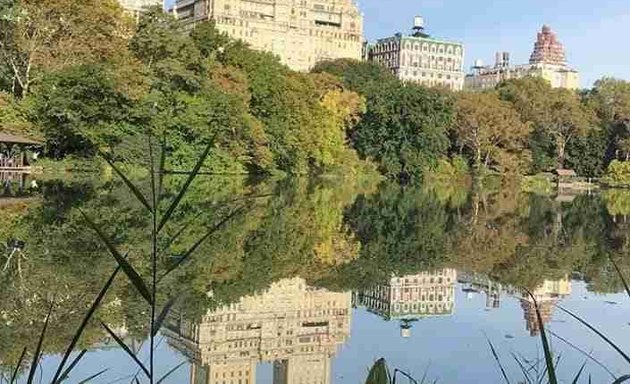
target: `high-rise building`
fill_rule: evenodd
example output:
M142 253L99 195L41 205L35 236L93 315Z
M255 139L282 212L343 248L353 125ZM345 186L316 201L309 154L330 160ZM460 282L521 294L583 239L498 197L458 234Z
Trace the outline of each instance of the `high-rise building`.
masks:
M446 316L453 314L455 299L455 285L457 281L457 272L453 269L443 269L433 272L423 272L418 274L401 277L392 277L388 283L378 285L357 294L356 299L358 305L365 306L368 311L375 313L387 320L396 320L401 321L401 335L407 338L410 334L410 323L425 317Z
M536 42L528 64L518 65L511 65L509 53L503 52L497 53L494 66L484 66L482 60L476 60L472 68L471 73L466 76L465 83L465 88L471 90L479 90L494 89L501 81L529 76L544 78L555 88L576 89L580 88L580 80L579 73L568 66L564 47L549 26L543 26L542 30L538 33Z
M464 52L464 47L462 43L432 37L425 32L423 17L415 16L412 35L404 35L399 33L391 37L380 39L369 48L368 59L386 67L402 81L417 83L428 86L443 87L454 90L459 90L463 88L465 75L463 70Z
M119 0L119 2L125 11L137 18L147 7L154 6L163 6L163 0Z
M187 26L191 28L198 22L213 20L218 30L249 44L253 49L272 52L280 58L281 62L298 71L307 71L320 61L344 58L361 59L363 39L363 17L353 0L177 0L174 10L175 15Z
M283 280L273 284L266 292L242 298L239 302L221 307L206 314L200 322L191 322L173 315L167 322L165 333L171 346L179 350L192 361L190 384L255 384L257 363L262 362L274 362L274 384L330 384L332 379L332 358L350 335L351 307L351 296L350 292L340 293L308 287L303 279L295 278Z

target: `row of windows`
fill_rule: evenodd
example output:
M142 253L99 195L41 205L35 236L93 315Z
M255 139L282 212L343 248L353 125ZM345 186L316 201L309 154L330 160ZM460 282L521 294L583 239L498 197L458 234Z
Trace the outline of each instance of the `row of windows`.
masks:
M399 51L401 47L401 43L404 50L409 50L427 52L451 55L460 56L462 55L462 48L459 46L439 44L437 43L423 43L415 42L413 43L409 41L402 43L395 41L378 44L372 48L375 53L382 53L386 52Z
M409 77L411 76L415 78L419 78L434 79L432 78L450 80L452 79L457 80L462 78L462 76L447 74L427 72L412 71L408 70L402 71L403 77ZM430 282L433 283L433 281ZM449 281L450 283L450 278Z

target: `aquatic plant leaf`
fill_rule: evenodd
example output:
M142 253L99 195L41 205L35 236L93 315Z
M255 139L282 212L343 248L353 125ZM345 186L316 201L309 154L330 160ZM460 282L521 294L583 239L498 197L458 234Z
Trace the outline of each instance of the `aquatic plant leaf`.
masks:
M537 301L532 293L528 290L526 290L527 294L530 296L534 303L537 321L539 325L541 341L543 346L543 350L545 358L546 368L546 373L548 376L550 384L557 384L558 382L555 368L553 360L553 356L547 336L546 331L544 324Z
M178 298L177 296L174 296L167 301L161 311L154 323L154 327L152 331L152 335L155 336L158 332L172 307L176 302Z
M146 198L142 193L127 177L113 162L105 153L101 153L101 157L105 159L105 160L119 176L134 195L142 204L149 212L153 212L153 209Z
M139 292L145 299L151 306L153 302L152 296L145 282L127 260L121 255L112 242L90 218L82 211L81 212L83 216L90 226L98 235L129 279Z
M159 384L163 382L165 380L172 374L176 371L187 362L186 361L182 362L170 370L156 382Z
M197 249L197 248L226 223L238 214L243 211L243 207L237 209L223 219L218 223L212 227L187 251L182 255L180 257L173 266L172 266L158 279L158 283L159 282L168 275L175 270L185 262Z
M614 349L626 360L626 362L630 363L630 357L624 352L615 344L611 340L598 330L587 322L575 314L559 305L556 305L557 308L566 313L575 319L595 333Z
M26 384L32 384L35 376L36 371L38 366L42 348L44 341L47 329L54 306L54 299L51 304L42 329L35 352L33 356L33 359Z
M17 378L20 369L24 360L27 351L27 347L24 347L19 358L11 377L9 381L9 384L13 384Z
M121 268L120 266L117 266L105 284L102 288L89 309L75 333L71 342L68 346L57 369L51 383L56 384L60 382L64 379L61 373L66 363L92 317L100 305L103 299L113 283ZM74 365L71 364L70 368L63 374L67 376Z
M521 370L528 384L532 384L532 382L530 378L528 370L526 368L518 357L517 355L512 352L510 352L510 353L513 358L517 363L517 364Z
M564 338L555 333L551 331L549 331L550 334L555 337L562 341L588 358L594 362L608 373L613 379L616 378L616 377L609 368L605 366L602 362L596 359L589 353L580 348Z
M68 367L61 375L58 380L57 382L53 380L53 384L58 383L60 383L67 379L70 373L82 358L87 352L88 351L84 349L76 356Z
M588 360L585 360L580 369L576 375L572 382L572 384L577 384L582 373L586 365Z
M618 266L618 265L614 260L612 256L609 256L610 260L614 267L622 282L628 296L630 297L630 288L623 274Z
M84 384L88 383L94 379L100 376L109 370L110 369L105 369L79 382L78 384Z
M100 323L108 333L117 343L132 359L143 371L147 376L149 378L151 378L149 371L144 365L131 350L118 335L117 335L103 322Z
M504 379L507 384L510 384L510 381L502 364L500 360L496 350L494 346L488 337L486 336L487 341L489 345L493 356L499 367L501 372Z
M370 370L365 384L390 384L390 376L385 359L382 358L376 361Z
M208 145L202 155L199 159L179 193L170 205L161 220L158 226L157 230L158 234L164 226L169 220L172 215L185 195L188 189L196 177L205 161L211 150L214 145L214 138Z

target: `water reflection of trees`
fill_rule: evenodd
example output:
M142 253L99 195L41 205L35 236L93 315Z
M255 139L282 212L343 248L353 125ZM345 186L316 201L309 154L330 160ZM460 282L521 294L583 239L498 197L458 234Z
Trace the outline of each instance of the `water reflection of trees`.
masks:
M178 309L192 317L203 316L208 310L238 301L241 297L262 291L278 280L300 276L309 284L335 291L364 289L392 278L447 268L479 273L504 284L535 289L548 280L557 280L578 271L594 292L615 292L623 289L608 257L614 257L624 272L630 272L625 195L608 193L565 200L525 194L511 189L492 191L475 188L463 195L461 189L404 187L386 183L377 187L348 180L291 180L257 183L235 178L202 178L195 184L167 229L168 237L185 228L162 262L171 264L176 256L234 207L245 206L245 214L236 216L200 246L191 262L170 278L164 294L183 293ZM86 230L80 209L97 219L140 271L148 272L147 257L143 253L148 241L147 222L140 213L142 209L120 184L106 179L88 182L43 182L37 198L9 210L4 208L0 220L0 255L8 252L7 240L16 238L25 243L21 277L11 269L0 275L0 304L3 325L0 329L0 360L4 365L16 360L23 345L15 345L15 340L34 343L51 294L60 302L46 347L48 352L57 352L70 336L71 323L89 308L90 301L114 266L99 240ZM122 278L110 293L98 317L110 324L127 327L132 337L143 338L147 331L144 327L142 300ZM87 331L81 343L88 346L103 337L96 325ZM165 192L174 191L183 179L167 178Z

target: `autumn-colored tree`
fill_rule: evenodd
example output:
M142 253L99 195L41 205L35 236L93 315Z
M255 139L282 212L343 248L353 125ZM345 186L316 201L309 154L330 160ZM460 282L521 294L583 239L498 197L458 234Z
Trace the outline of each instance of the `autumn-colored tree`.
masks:
M522 79L516 79L505 82L498 87L499 94L502 99L512 103L521 116L522 120L533 124L534 128L553 140L558 169L564 167L567 145L577 137L582 137L597 126L597 120L593 110L586 105L575 91L563 89L554 88L544 79L529 77Z
M527 140L531 131L529 124L522 122L519 115L509 102L500 100L496 93L492 92L482 93L463 93L458 96L455 106L455 120L452 129L456 145L470 153L472 161L476 168L487 167L496 167L503 171L509 171L521 169L529 163L529 152L527 148Z
M11 92L18 97L23 97L29 93L33 84L38 81L43 71L56 70L79 64L96 63L125 56L127 39L130 35L130 21L124 17L120 6L116 0L16 0L12 1L4 0L0 7L0 65L5 68L4 73L10 75Z

